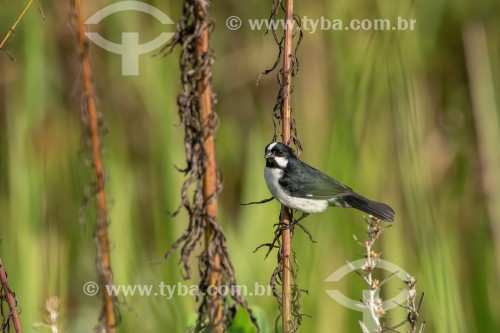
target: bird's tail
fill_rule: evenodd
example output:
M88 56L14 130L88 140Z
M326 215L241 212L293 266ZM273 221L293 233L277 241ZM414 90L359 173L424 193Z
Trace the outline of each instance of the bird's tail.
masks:
M383 203L372 201L354 192L353 194L345 196L342 198L350 207L355 208L380 219L385 221L392 222L394 221L395 212L391 207Z

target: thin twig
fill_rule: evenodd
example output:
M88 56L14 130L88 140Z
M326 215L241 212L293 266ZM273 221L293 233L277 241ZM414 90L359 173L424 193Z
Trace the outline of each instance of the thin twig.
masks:
M273 197L269 197L271 198L261 200L261 201L245 203L240 203L240 205L244 206L257 204L261 204L269 202L273 200L275 198Z
M0 43L0 50L2 50L5 44L9 39L9 37L15 33L15 30L22 18L29 8L33 2L35 0L29 0L13 24Z
M19 318L17 301L14 294L10 289L8 285L7 279L7 275L3 267L2 261L0 258L0 281L4 296L5 296L10 312L5 318L1 326L2 331L4 329L4 325L8 325L9 320L12 320L14 327L16 333L22 333L22 330Z

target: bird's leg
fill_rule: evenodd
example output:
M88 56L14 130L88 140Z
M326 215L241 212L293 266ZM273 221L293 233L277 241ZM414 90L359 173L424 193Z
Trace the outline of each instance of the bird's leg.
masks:
M293 214L291 214L291 219L290 223L286 223L282 222L281 213L281 211L280 210L279 221L281 221L273 225L276 227L278 227L278 229L280 232L284 230L293 230L293 228L296 223L294 219L293 218ZM299 220L303 218L302 216Z
M309 213L305 213L303 212L301 216L300 218L299 216L299 218L295 220L294 218L292 222L293 225L297 224L309 215Z
M306 218L309 214L310 213L307 213L303 212L301 216L297 220L293 219L291 224L290 224L289 228L293 228L296 226L300 227L309 237L309 238L312 243L316 243L318 242L314 240L311 233L310 233L308 229L301 224L299 222Z
M280 230L284 230L293 229L295 225L299 224L298 223L309 215L309 213L302 213L301 217L297 219L294 219L292 215L292 221L288 224L280 223L274 225L280 227ZM281 220L281 212L280 214L280 222Z

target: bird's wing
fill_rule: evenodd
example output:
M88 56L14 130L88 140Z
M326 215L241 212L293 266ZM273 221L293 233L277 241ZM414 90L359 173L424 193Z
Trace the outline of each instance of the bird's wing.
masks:
M279 183L289 195L302 198L306 198L324 200L346 195L354 193L350 188L331 177L316 169L298 160L294 160L293 163L288 166L288 170L284 174Z

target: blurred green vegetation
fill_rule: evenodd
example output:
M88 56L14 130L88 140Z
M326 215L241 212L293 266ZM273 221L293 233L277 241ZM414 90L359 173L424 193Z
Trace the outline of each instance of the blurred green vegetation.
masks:
M296 1L295 10L301 17L339 19L416 18L415 31L306 31L299 51L300 71L294 82L293 106L305 161L329 173L366 196L390 204L398 212L396 221L377 243L383 258L399 265L418 279L417 290L425 292L422 317L427 323L426 332L500 332L499 302L500 261L499 202L498 106L500 81L500 2L496 1ZM35 5L29 10L6 49L16 62L0 52L0 255L22 309L21 320L26 332L36 323L45 321L44 303L53 294L62 298L60 319L65 332L91 332L101 308L100 298L83 295L83 283L97 280L92 232L96 214L92 202L86 214L86 225L78 223L84 188L94 180L92 170L84 167L89 155L81 150L79 75L76 39L70 27L69 1L59 3L41 2L47 21L42 20ZM140 76L121 77L121 57L91 44L98 106L108 124L109 134L105 137L104 154L108 175L107 192L113 203L110 212L113 268L116 284L177 284L181 279L178 253L166 263L155 264L184 229L185 215L171 218L166 212L177 208L182 177L172 166L183 167L183 133L177 124L176 95L179 89L177 52L168 58L140 56ZM224 175L224 190L220 198L220 223L225 231L239 283L251 287L258 283L267 285L275 264L274 254L264 261L264 252L251 253L259 244L271 241L278 216L278 203L241 207L238 202L256 201L270 196L263 180L263 149L272 137L272 109L278 91L274 73L255 83L259 73L272 65L278 52L271 35L249 29L248 18L268 18L271 2L232 1L216 2L212 8L216 21L212 47L216 53L213 81L220 123L217 138L218 164ZM332 209L303 221L318 242L314 244L299 230L292 242L300 264L299 285L310 292L302 298L302 310L313 317L304 319L302 332L359 332L360 313L345 308L326 295L326 289L337 289L354 299L361 299L363 284L353 272L335 284L324 280L347 261L362 258L362 250L351 237L364 238L365 226L361 215L355 210ZM192 322L196 307L194 297L173 297L122 297L120 332L182 331ZM143 43L174 27L164 27L144 13L123 12L112 15L91 29L118 43L122 31L139 31ZM272 329L279 310L272 296L248 296L248 301L264 323L264 333ZM0 31L6 32L21 10L21 3L1 0ZM180 2L151 1L175 21L181 16ZM243 27L235 32L226 28L225 20L233 14L243 18ZM403 284L393 280L382 290L385 300L397 294ZM96 1L84 3L88 17L111 2ZM386 319L390 326L404 320L404 310L391 310ZM233 330L241 333L249 329L240 322ZM195 276L185 285L198 283ZM474 43L484 37L486 43Z

